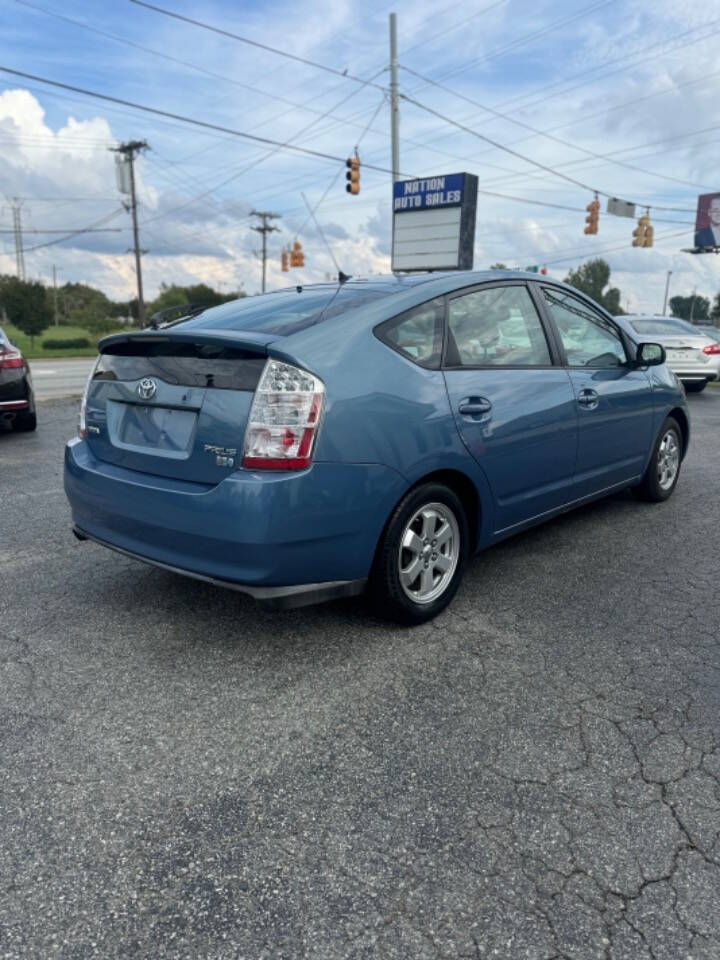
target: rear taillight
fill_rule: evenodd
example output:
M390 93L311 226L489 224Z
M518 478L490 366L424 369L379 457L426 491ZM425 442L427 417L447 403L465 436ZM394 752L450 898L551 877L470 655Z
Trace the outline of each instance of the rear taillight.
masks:
M0 370L5 369L16 369L24 367L24 360L20 351L13 347L8 347L4 348L0 345Z
M703 347L703 353L709 355L715 355L720 354L720 343L712 343Z
M99 355L88 377L82 396L80 408L78 427L78 434L81 439L87 439L88 433L86 419L87 400L90 386L100 361Z
M298 470L307 468L311 462L317 432L322 414L325 389L322 381L306 371L289 364L269 359L265 366L255 393L245 434L243 466L252 469Z

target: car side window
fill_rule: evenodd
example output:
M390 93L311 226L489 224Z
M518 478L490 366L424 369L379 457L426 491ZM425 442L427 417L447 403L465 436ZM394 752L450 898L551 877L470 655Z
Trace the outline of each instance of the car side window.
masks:
M375 332L380 339L405 357L421 366L434 369L439 368L442 349L442 341L444 310L444 298L436 298L412 309L380 325Z
M448 338L446 361L449 366L550 366L552 361L542 325L527 288L521 285L504 285L481 289L450 300L448 318Z
M619 334L610 322L575 297L562 291L543 287L543 295L548 309L555 323L566 354L568 366L585 366L595 368L611 368L624 365L627 361L625 350Z

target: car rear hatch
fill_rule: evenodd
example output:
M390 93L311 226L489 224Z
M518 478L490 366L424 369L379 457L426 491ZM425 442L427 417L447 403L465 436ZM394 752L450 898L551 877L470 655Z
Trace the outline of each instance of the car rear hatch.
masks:
M97 459L127 468L168 478L211 484L218 483L240 465L245 429L256 385L265 363L268 343L278 337L243 332L241 336L223 331L179 331L118 335L101 341L98 365L89 384L86 408L87 442Z

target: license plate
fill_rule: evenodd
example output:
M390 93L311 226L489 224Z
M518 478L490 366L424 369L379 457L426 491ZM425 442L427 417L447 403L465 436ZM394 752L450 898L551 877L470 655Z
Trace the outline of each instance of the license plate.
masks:
M195 412L152 406L127 404L121 421L119 438L122 443L151 450L184 453L188 451L197 417Z
M690 359L694 351L688 350L667 350L667 359L672 360L681 361Z

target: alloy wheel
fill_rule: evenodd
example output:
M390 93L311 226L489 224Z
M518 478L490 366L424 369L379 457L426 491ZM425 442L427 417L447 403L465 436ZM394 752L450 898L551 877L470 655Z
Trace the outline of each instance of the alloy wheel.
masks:
M675 481L678 473L680 462L680 449L677 436L674 430L667 430L662 438L658 449L657 462L657 474L659 487L664 491L670 490Z
M420 507L410 519L401 538L398 556L400 584L407 597L417 604L430 604L442 595L448 587L456 570L460 553L460 535L458 522L452 510L445 503L433 502Z

